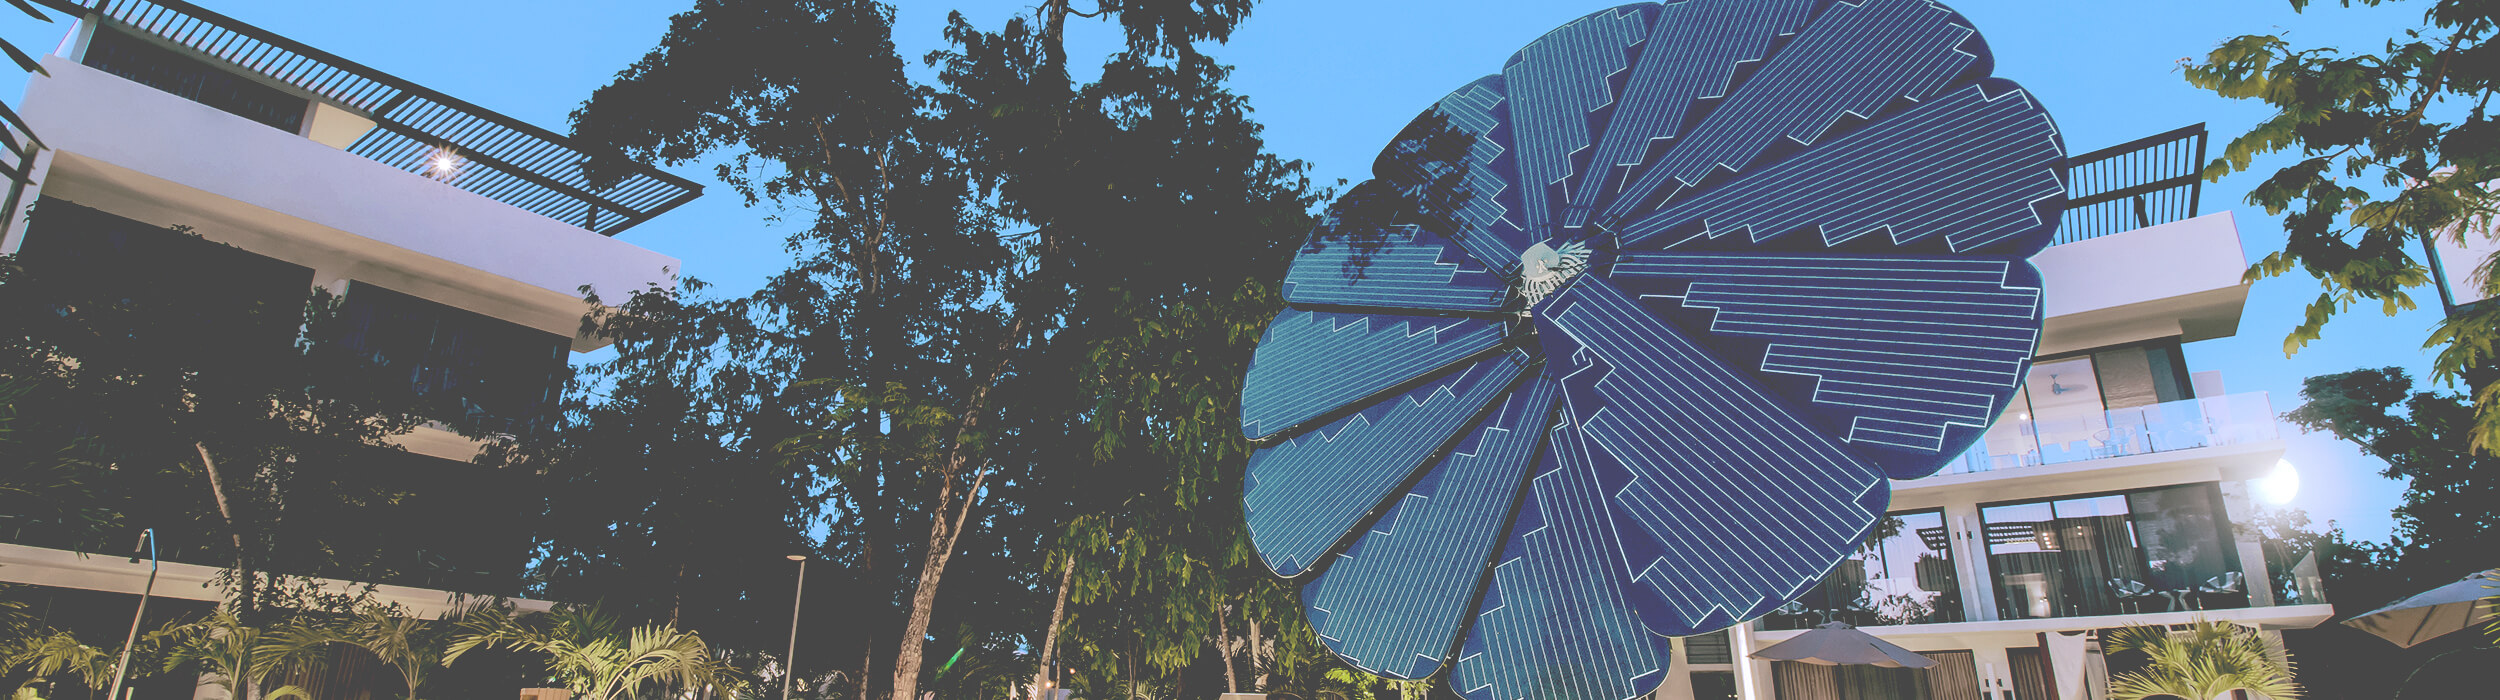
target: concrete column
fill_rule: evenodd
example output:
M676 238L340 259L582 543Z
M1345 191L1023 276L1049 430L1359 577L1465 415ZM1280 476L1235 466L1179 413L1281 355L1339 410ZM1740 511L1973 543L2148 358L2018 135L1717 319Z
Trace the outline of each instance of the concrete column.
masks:
M2248 493L2248 484L2243 481L2221 483L2220 487L2223 497L2231 546L2236 549L2244 579L2243 583L2252 607L2275 605L2272 581L2262 545L2255 533L2244 529L2241 525L2255 521L2256 508Z
M77 22L65 36L56 49L55 54L72 62L83 62L83 57L93 37L98 21L94 15L85 15L78 18Z
M1993 621L1998 619L1993 572L1988 560L1984 528L1976 502L1963 500L1946 505L1944 511L1963 602L1966 621Z
M2011 699L2010 695L2012 688L2012 676L2009 658L2001 642L1976 643L1971 650L1979 679L1983 700L2042 700L2029 698Z
M1694 700L1690 678L1692 670L1687 651L1687 644L1685 638L1672 639L1672 651L1670 655L1668 672L1659 687L1651 696L1658 700Z
M1752 623L1738 625L1731 629L1731 642L1739 700L1774 700L1775 695L1770 661L1752 658L1752 654L1763 645L1756 640Z

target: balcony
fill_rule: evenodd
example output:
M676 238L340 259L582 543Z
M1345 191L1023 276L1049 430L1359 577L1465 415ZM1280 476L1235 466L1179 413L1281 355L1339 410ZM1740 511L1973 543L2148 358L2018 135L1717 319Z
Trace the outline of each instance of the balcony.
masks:
M2178 400L2136 407L2058 415L2021 413L1999 420L1985 437L1959 458L1947 464L1939 475L1978 473L2223 446L2255 444L2278 440L2281 432L2267 392L2251 392L2214 397Z
M318 285L351 278L572 338L579 331L585 284L612 300L653 285L674 286L675 259L510 205L183 97L55 56L46 56L48 75L31 78L21 114L52 148L49 171L24 199L53 196L157 226L187 225L203 237L315 270Z
M1762 618L1762 630L1806 629L1826 622L1844 622L1856 626L1924 624L1959 622L1965 619L1957 572L1942 511L1889 514L1863 548L1838 564L1827 577L1796 601Z

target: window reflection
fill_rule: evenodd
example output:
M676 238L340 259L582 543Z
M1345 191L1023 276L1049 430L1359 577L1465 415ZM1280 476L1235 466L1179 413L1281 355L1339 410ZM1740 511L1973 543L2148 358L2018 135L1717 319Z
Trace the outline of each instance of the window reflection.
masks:
M1950 553L1949 538L1941 510L1895 513L1883 520L1867 544L1839 563L1823 580L1798 601L1764 618L1766 629L1801 629L1827 622L1845 622L1858 626L1960 622L1963 618L1958 579Z
M2111 495L1984 506L1982 514L2001 618L2017 619L2242 607L2248 604L2236 557L2223 530L2219 489L2214 483L2204 483Z

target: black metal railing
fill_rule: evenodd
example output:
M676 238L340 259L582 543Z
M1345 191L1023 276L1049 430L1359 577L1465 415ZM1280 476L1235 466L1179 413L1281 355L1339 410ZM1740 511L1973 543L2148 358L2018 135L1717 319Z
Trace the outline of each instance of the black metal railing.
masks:
M2207 138L2206 126L2201 123L2067 158L2068 202L2054 243L2061 244L2197 217Z
M179 0L37 0L70 16L97 16L116 29L153 36L330 101L373 120L377 126L348 146L347 151L408 172L433 177L456 187L604 235L613 235L700 196L702 186L652 167L635 166L610 186L594 183L582 169L590 155L568 138Z

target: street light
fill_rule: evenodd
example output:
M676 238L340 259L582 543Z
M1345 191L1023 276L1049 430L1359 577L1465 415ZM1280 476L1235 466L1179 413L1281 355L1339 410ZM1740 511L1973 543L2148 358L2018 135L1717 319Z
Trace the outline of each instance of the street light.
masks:
M139 554L143 550L149 561L150 573L144 588L128 634L119 656L111 689L107 696L108 700L121 698L130 656L158 570L158 562L152 528L143 529L142 538L129 563L137 563Z
M798 563L797 586L794 593L790 638L784 661L784 687L781 700L788 700L795 680L795 651L796 637L799 626L799 613L804 591L804 574L807 556L794 554L785 556L787 559Z

